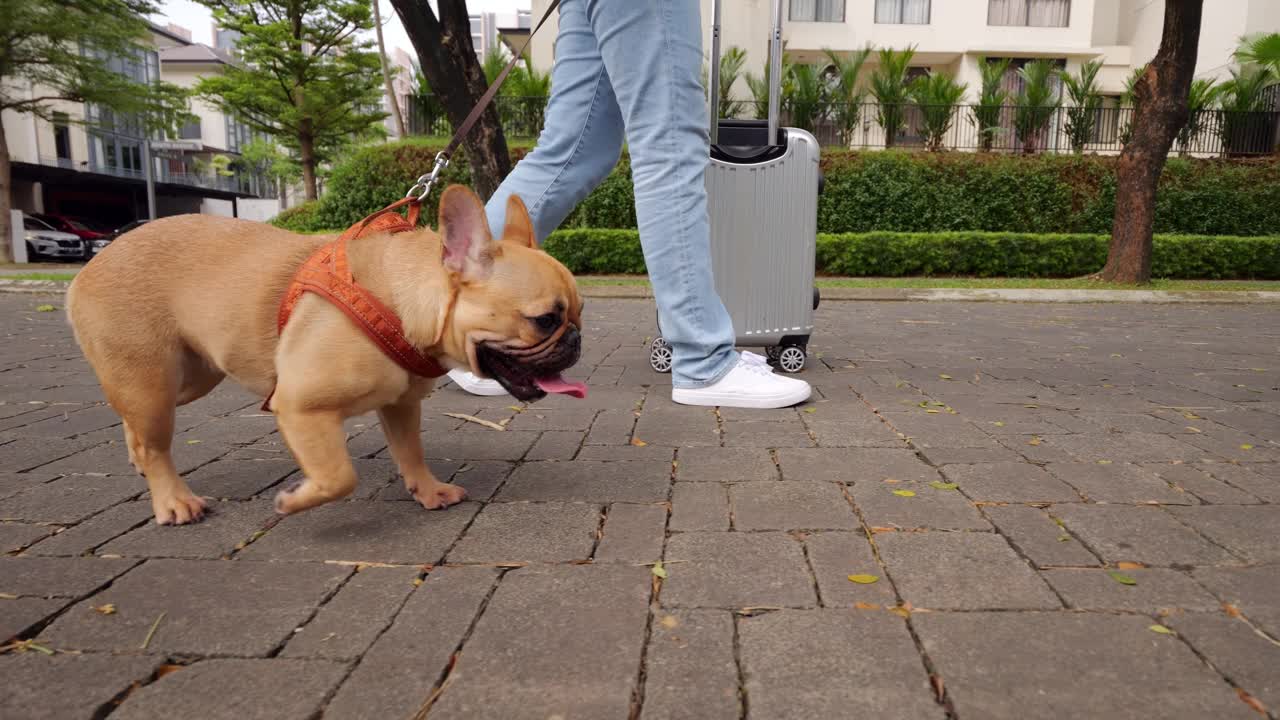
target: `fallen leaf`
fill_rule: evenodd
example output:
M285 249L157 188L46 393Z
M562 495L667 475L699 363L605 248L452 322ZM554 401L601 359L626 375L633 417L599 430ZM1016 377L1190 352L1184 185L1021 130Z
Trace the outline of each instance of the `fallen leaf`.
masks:
M166 664L157 668L155 672L157 679L162 678L167 675L185 668L186 666L174 664Z
M856 602L854 607L857 609L866 610L877 610L882 609L880 605L872 603L860 602Z
M506 431L505 427L496 423L473 416L461 413L443 413L443 415L454 418L481 425L497 431Z
M958 489L958 484L939 481L933 481L928 484L935 489L942 490L954 490Z
M996 421L992 423L992 424L997 427L1004 427L1005 423L1002 421Z
M191 439L186 441L186 444L191 445L200 444L202 441L198 439Z
M853 583L862 584L872 584L878 582L879 577L875 575L865 574L856 574L852 575L849 575L847 579Z
M1255 447L1251 444L1245 443L1240 445L1240 449L1246 451L1251 450Z
M98 606L93 606L92 609L97 612L104 615L116 614L116 609L115 604L110 603Z
M1153 632L1161 634L1171 635L1175 634L1173 630L1163 625L1157 624L1152 625L1147 628Z
M1261 714L1268 715L1268 710L1264 704L1246 691L1241 688L1235 688L1240 699L1252 709Z
M1113 461L1103 459L1105 460L1099 460L1098 459L1097 464L1102 465L1109 465L1113 463Z
M1061 535L1056 539L1060 542L1069 542L1073 539L1070 536L1066 535Z
M57 309L55 306L47 304L43 304L36 307L35 310L38 312L52 312Z
M940 412L936 409L927 409L926 412L928 414L937 414Z
M526 410L520 406L516 406L508 406L505 408L518 413L522 413Z
M1116 563L1117 568L1122 570L1129 569L1141 569L1145 567L1142 563L1127 561L1121 561Z
M659 624L666 629L673 629L679 626L679 620L674 615L666 615L660 620Z
M7 600L16 600L19 596L14 594L6 593L0 593L0 599Z
M930 675L930 681L935 693L935 698L938 703L943 703L945 696L945 685L942 677L938 675Z
M913 497L917 494L913 491L909 490L894 490L892 494L902 497Z
M810 408L805 408L803 412L807 413L808 414L813 414L817 412L816 408L812 407L808 407Z
M644 441L634 437L631 441L631 445L638 447L644 447L648 445L648 443Z
M1042 439L1037 436L1028 441L1027 444L1033 446L1038 446L1042 444Z
M662 562L660 561L654 563L651 569L652 574L657 577L664 579L668 577L668 574L664 567Z
M929 404L935 407L945 407L945 403L940 402L936 401L933 401L929 403Z
M954 378L948 374L940 374L939 377L944 380L951 380Z
M1193 420L1203 419L1202 417L1197 415L1193 412L1188 411L1183 413L1183 417L1186 419Z
M889 609L889 612L904 618L910 618L910 612L907 608L899 606L900 607L894 607Z
M161 622L167 613L163 610L156 618L138 649L146 650L149 645Z
M1031 409L1038 409L1039 406L1034 404L1026 404L1025 403L1024 408Z
M1108 571L1108 575L1117 582L1124 585L1134 586L1138 582L1131 577L1117 571Z
M897 528L892 527L876 526L872 526L870 529L873 534L880 533L896 532Z
M1203 433L1201 432L1203 431L1198 428L1192 426L1188 426L1185 428L1188 432L1197 433Z
M1241 617L1241 611L1234 605L1230 603L1224 603L1222 607L1225 613L1230 617L1237 619Z
M422 585L424 581L422 578L415 578L412 582L413 587L418 587Z

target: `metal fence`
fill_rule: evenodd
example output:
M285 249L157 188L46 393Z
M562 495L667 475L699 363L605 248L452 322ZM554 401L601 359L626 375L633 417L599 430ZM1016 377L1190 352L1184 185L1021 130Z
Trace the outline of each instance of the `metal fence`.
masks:
M879 149L887 147L1012 153L1030 152L1118 154L1128 138L1134 109L1125 107L1103 107L1090 110L1062 107L1042 110L1015 106L985 109L976 106L924 107L913 104L882 107L875 103L851 104L783 102L781 124L810 131L824 147ZM1264 155L1280 151L1280 111L1250 112L1195 111L1173 145L1173 153L1202 157ZM543 126L546 98L499 97L494 100L507 138L535 139ZM453 130L439 101L434 96L411 96L408 108L409 130L414 135L449 136ZM731 101L722 105L722 117L765 118L765 107L753 101ZM900 127L889 144L884 127L886 122ZM900 118L900 124L892 121L895 112Z

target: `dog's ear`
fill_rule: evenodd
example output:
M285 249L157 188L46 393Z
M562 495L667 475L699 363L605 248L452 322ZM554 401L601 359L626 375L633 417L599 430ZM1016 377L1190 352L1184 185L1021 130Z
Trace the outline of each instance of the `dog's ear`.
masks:
M450 273L461 275L463 279L471 281L483 281L492 269L494 258L500 254L500 248L491 235L483 204L473 191L463 186L455 185L447 188L441 197L439 206L438 227L443 240L443 259L445 267Z
M535 232L526 206L521 198L513 193L508 198L505 216L505 224L502 239L536 249L537 245Z

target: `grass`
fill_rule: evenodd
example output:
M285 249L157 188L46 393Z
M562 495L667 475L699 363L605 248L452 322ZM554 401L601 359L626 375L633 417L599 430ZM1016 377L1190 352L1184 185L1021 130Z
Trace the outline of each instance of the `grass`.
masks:
M818 278L816 285L820 288L928 289L933 288L996 289L1081 289L1191 291L1280 291L1280 281L1192 280L1154 280L1148 285L1135 285L1111 283L1081 278L1065 279L939 277L906 277L902 278ZM648 286L647 278L635 276L594 276L578 278L581 286Z
M69 282L75 277L75 273L49 273L33 272L31 273L25 273L9 275L0 275L0 280L31 280L48 281Z

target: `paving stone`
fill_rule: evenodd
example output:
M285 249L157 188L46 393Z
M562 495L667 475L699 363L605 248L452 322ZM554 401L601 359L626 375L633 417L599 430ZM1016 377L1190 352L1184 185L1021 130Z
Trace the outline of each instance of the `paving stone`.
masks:
M1230 688L1175 637L1150 632L1151 618L1100 614L1066 613L928 613L913 616L913 623L925 649L945 683L958 715L996 720L1035 717L1148 717L1156 707L1163 718L1249 718L1254 716Z
M231 461L223 459L200 467L185 478L193 493L206 497L237 500L248 500L274 485L299 469L297 465L291 458L276 460L249 460Z
M1063 447L1059 442L1063 436L1017 435L996 438L1003 447L1016 453L1031 463L1043 464L1053 462L1076 462L1081 459Z
M584 433L590 429L599 410L593 407L556 409L542 408L535 405L515 415L508 425L509 430L522 430L572 432Z
M752 717L800 720L857 716L910 719L946 717L944 709L934 701L928 677L904 621L893 614L826 609L822 610L785 610L739 620L741 651L746 680L746 695Z
M1212 455L1203 450L1164 434L1136 432L1094 434L1056 437L1054 442L1082 460L1091 461L1104 460L1140 462L1183 460L1188 461Z
M650 444L678 447L719 447L720 440L719 422L712 408L696 407L683 407L673 410L653 411L646 409L637 420L633 437Z
M684 482L714 482L768 480L778 480L778 469L767 450L755 448L708 448L697 447L679 450L675 479Z
M72 556L85 554L108 541L154 519L150 500L137 500L116 505L93 517L41 541L26 551L26 555Z
M1244 568L1204 568L1193 571L1192 576L1222 601L1235 605L1248 617L1260 625L1274 637L1280 636L1280 565L1273 564Z
M138 495L146 490L145 482L139 477L115 477L80 475L71 475L46 483L35 485L6 499L0 501L0 519L18 520L69 524L78 522L105 509Z
M1041 574L1065 600L1069 608L1085 610L1130 611L1153 614L1163 610L1217 610L1221 604L1188 576L1178 571L1154 568L1142 568L1111 571L1103 569L1049 569ZM1118 572L1136 581L1134 585L1121 584L1111 576L1109 572Z
M503 579L459 657L455 672L458 676L432 709L432 718L582 717L587 718L623 717L628 714L645 638L651 575L647 568L612 565L583 565L514 570ZM544 612L552 604L558 612Z
M41 641L53 647L91 651L135 652L154 624L156 629L147 648L148 652L207 655L265 656L282 644L345 579L352 568L331 565L153 559L118 580L109 587L73 607L40 634ZM108 615L90 611L89 607L114 603L118 612ZM88 562L103 563L102 559L84 559Z
M414 716L430 696L434 687L493 587L498 575L493 568L437 568L431 571L424 583L411 594L389 629L378 637L326 708L326 718L406 718Z
M466 466L471 472L483 464L478 462L429 460L427 464L432 473L443 482L454 482L452 478L458 470ZM390 482L380 488L373 496L377 499L381 500L418 502L406 489L403 480L396 472ZM508 474L512 466L510 463L489 463L485 462L484 467L496 466L505 467ZM482 500L487 498L472 497L469 489L468 494L468 500ZM501 480L497 480L493 484L494 488Z
M666 501L670 484L671 467L669 463L655 462L620 462L608 463L576 461L572 462L544 462L526 463L517 468L499 494L499 499L507 501L526 500L605 503L612 502L654 503Z
M1171 617L1165 622L1236 685L1249 693L1271 709L1280 707L1280 675L1275 671L1280 665L1280 647L1259 636L1245 623L1220 613L1187 613Z
M940 479L938 472L909 450L877 448L821 448L817 449L785 449L777 452L784 480L800 480L833 481L849 483L862 482L878 482L888 479L929 482Z
M21 472L39 468L44 472L62 473L66 471L54 468L48 468L49 464L84 450L92 444L82 440L48 438L20 437L13 441L0 445L0 466L11 472Z
M501 433L489 431L485 433L453 433L446 435L434 436L425 443L426 457L455 460L508 460L512 461L521 459L536 441L539 433L531 432L505 431Z
M1024 460L1019 454L1004 447L986 448L950 448L928 447L919 449L920 453L932 464L940 467L953 464L973 464L1015 462Z
M468 499L476 501L486 501L493 497L498 488L506 481L515 467L512 463L496 461L471 461L461 465L448 481L461 486L468 491ZM406 499L410 499L404 488L403 482L392 483L399 486L399 491L405 493ZM438 477L448 477L442 474Z
M0 557L0 592L17 596L78 598L115 579L139 563L135 560L96 558L55 558L18 556L14 557Z
M661 599L665 607L712 607L736 609L747 607L810 607L815 606L814 583L805 563L800 544L788 534L777 532L743 533L720 533L700 532L674 535L668 541L666 556L668 577L663 584Z
M390 624L415 586L414 582L420 574L419 567L365 567L356 572L301 630L293 635L281 653L281 657L321 658L333 660L354 660L360 657Z
M72 412L65 412L22 427L22 433L27 436L56 438L67 438L105 428L113 427L121 423L120 418L111 407L105 405L92 407Z
M877 533L875 540L882 558L902 598L918 607L933 609L1053 609L1061 607L1061 603L1040 578L1009 546L1003 538L996 534L969 532L960 533L929 532L925 533Z
M1261 502L1257 497L1217 479L1200 469L1199 465L1187 464L1147 463L1143 467L1166 481L1192 494L1204 502L1212 504L1249 504Z
M804 541L808 559L816 578L823 607L849 607L861 602L889 606L896 605L892 584L885 580L868 541L862 534L849 532L820 532L809 534ZM857 584L848 580L849 575L870 574L882 579L872 584Z
M958 483L965 494L976 501L1008 502L1078 502L1082 498L1072 487L1055 478L1039 467L1028 463L994 463L996 464L950 465L943 468L943 473L950 482Z
M640 505L616 503L609 507L601 539L595 553L596 561L650 562L661 558L667 520L667 509L660 505Z
M1051 463L1046 468L1050 474L1072 486L1087 499L1095 502L1118 503L1196 504L1195 498L1171 488L1167 482L1138 466L1126 463L1100 464L1096 463Z
M327 696L346 675L346 665L329 661L275 658L271 659L207 659L167 674L155 682L131 693L112 716L124 720L140 720L167 716L177 707L200 707L200 717L210 720L247 720L257 718L264 720L305 720L317 716Z
M0 523L0 554L17 551L53 533L56 528L51 526L19 523Z
M678 482L674 484L672 495L672 514L669 527L674 531L724 531L730 529L730 510L728 496L728 486L717 483L693 482Z
M387 503L372 501L353 501L332 503L287 517L268 532L239 553L238 557L248 560L368 561L398 564L428 564L438 562L478 511L479 504L466 502L439 511L429 511L414 503Z
M7 498L41 484L59 478L56 474L40 473L18 473L0 472L0 500Z
M839 485L832 483L783 483L775 482L760 482L738 483L729 486L730 503L736 530L851 529L861 526Z
M575 457L585 438L585 432L579 431L546 431L541 434L526 456L526 460L570 460Z
M33 627L51 617L74 601L68 598L53 599L30 597L22 597L0 601L0 644L4 644L10 639L30 631Z
M1176 508L1168 509L1173 515L1213 541L1231 550L1250 562L1280 562L1280 538L1275 531L1280 525L1280 506L1272 505L1249 506L1207 506Z
M1280 477L1266 477L1257 471L1261 466L1257 465L1245 466L1227 463L1205 463L1194 466L1215 478L1260 498L1267 502L1280 503Z
M724 443L726 447L771 448L808 448L815 445L803 423L794 419L786 422L748 420L728 421L724 422Z
M926 528L954 530L990 530L990 525L980 514L974 505L957 490L938 489L926 483L909 482L895 483L880 482L876 483L860 483L849 489L855 504L863 519L870 527L908 529ZM911 497L895 494L906 492L915 493Z
M611 445L624 446L630 443L637 418L633 411L626 409L613 409L600 412L596 417L584 442L585 445Z
M96 717L110 710L110 702L118 695L128 690L133 683L145 681L163 661L156 658L60 654L51 657L32 652L0 656L0 675L6 679L0 686L0 717L28 720L61 720Z
M737 720L741 715L737 671L734 656L734 622L730 612L710 610L686 610L659 613L654 621L645 664L647 669L641 720L684 718L704 720Z
M1234 564L1240 562L1225 550L1208 542L1160 508L1143 506L1086 505L1054 505L1052 514L1062 520L1070 530L1090 548L1108 562L1133 561L1153 566L1223 564Z
M230 556L240 544L249 541L254 534L269 527L278 517L271 502L258 500L249 502L217 501L207 504L208 513L200 522L176 526L163 526L153 523L147 523L105 544L98 550L98 554L131 557L155 557L216 559Z
M887 424L852 426L848 423L836 420L814 420L806 419L805 424L819 446L832 448L851 447L871 448L875 447L896 448L906 448L906 442Z
M448 554L448 563L561 562L588 559L596 541L596 534L600 525L601 513L599 506L579 503L492 503L485 506L459 542Z
M90 473L103 473L141 480L129 462L125 443L121 439L107 444L99 445L40 467L40 471L67 474ZM229 446L211 442L192 445L175 441L171 451L176 469L181 475L189 472L229 452Z
M1101 562L1064 528L1057 525L1049 515L1039 508L1024 505L986 506L983 511L990 520L1015 548L1039 567L1056 566L1099 566Z

